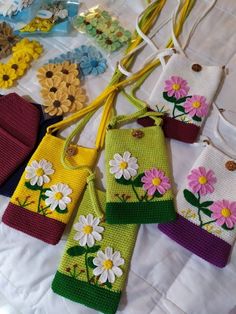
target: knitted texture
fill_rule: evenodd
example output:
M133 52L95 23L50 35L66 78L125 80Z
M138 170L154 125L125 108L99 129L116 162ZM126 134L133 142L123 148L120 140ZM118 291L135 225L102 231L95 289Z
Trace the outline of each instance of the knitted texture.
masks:
M155 126L137 130L128 129L112 130L108 130L106 138L106 148L105 152L106 164L107 194L106 201L106 217L108 223L139 223L145 223L166 222L175 220L176 215L174 207L172 190L170 180L170 172L164 135L160 126Z
M40 116L39 111L31 104L15 93L12 93L0 98L0 148L1 146L0 155L0 186L29 155L33 149L36 142Z
M165 119L164 128L165 136L185 142L192 143L196 141L200 128L204 121L208 113L210 107L221 81L223 71L222 67L216 66L204 66L197 64L195 64L187 58L177 53L170 58L155 87L155 91L150 98L150 108L155 111L166 113L169 117ZM153 125L153 121L147 117L138 121L142 125Z
M27 220L23 219L25 214L22 214L22 220L18 225L17 229L51 244L56 244L60 239L63 232L64 228L60 228L60 232L55 234L54 221L55 220L66 226L81 194L86 183L87 171L83 170L68 170L64 168L60 160L64 144L63 140L47 133L31 158L25 170L5 212L3 218L3 222L15 228L20 218L21 219L19 215L10 215L11 219L9 220L8 210L12 211L13 204L31 213L32 223L27 215ZM74 145L73 150L77 154L67 157L71 164L80 165L87 165L92 168L97 156L97 150L95 149L81 147ZM44 221L48 220L49 222L41 225L37 227L37 220L36 215L44 216ZM39 238L37 228L44 228L45 230Z
M229 256L231 247L235 241L236 233L236 203L235 199L236 189L236 177L234 171L231 171L228 165L229 157L209 144L204 150L193 166L187 177L183 186L177 195L177 209L179 217L176 222L163 225L159 225L159 229L180 244L207 261L219 267L224 267L227 263Z
M30 155L14 172L8 177L0 187L0 194L9 197L11 197L14 192L21 177L25 168L31 157ZM36 107L39 111L40 115L40 123L38 132L36 146L35 144L34 150L35 150L37 146L45 135L47 127L55 123L60 121L63 117L55 117L45 120L43 114L41 105L32 103L32 105ZM32 155L33 151L31 154Z
M138 227L134 225L109 225L102 219L97 218L94 212L89 190L86 189L71 231L57 272L52 284L52 288L54 292L73 301L80 303L104 313L115 313L117 309L122 291L126 282L129 266L137 235ZM97 196L102 209L105 210L105 193L97 190Z

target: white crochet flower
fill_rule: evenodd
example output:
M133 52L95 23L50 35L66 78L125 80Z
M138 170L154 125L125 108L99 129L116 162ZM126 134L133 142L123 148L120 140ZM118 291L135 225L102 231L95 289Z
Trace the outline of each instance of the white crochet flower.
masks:
M46 199L45 200L46 205L49 206L51 210L55 210L58 205L60 209L61 210L65 210L67 206L71 201L71 198L67 196L70 195L72 193L72 189L66 184L60 183L50 187L50 190L47 190L44 194L49 197Z
M126 151L127 152L124 152L123 156L117 153L114 155L114 159L109 161L109 165L111 166L110 171L111 174L115 174L115 178L118 179L119 179L123 176L126 180L128 180L132 177L136 175L137 175L137 170L139 167L137 163L137 159L135 157L131 157L131 153Z
M92 214L88 214L87 217L86 217L82 215L79 217L79 222L75 224L74 224L73 228L77 231L74 237L74 240L79 241L80 246L84 246L87 245L91 247L95 244L95 240L97 241L101 241L102 239L101 233L104 231L104 227L99 226L100 220L98 217L94 218Z
M39 162L35 160L31 163L31 165L26 167L26 173L25 178L30 180L30 184L32 185L36 185L41 186L45 183L49 183L50 181L49 175L53 174L54 173L54 169L52 168L52 164L44 159L43 159L39 161Z
M101 282L99 283L104 283L108 280L111 284L115 282L115 276L117 277L121 277L123 273L123 271L118 267L124 264L124 260L121 256L119 251L115 251L113 254L113 250L110 246L105 249L105 254L102 250L97 252L97 256L93 260L93 264L98 267L93 270L93 274L96 276L100 276L99 281Z

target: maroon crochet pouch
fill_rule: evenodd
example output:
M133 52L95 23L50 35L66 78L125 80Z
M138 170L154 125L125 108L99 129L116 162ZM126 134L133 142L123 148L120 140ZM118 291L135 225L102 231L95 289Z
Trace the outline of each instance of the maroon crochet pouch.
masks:
M0 98L0 148L1 146L0 155L0 186L27 157L33 149L37 138L40 116L39 111L31 104L15 93L12 93Z

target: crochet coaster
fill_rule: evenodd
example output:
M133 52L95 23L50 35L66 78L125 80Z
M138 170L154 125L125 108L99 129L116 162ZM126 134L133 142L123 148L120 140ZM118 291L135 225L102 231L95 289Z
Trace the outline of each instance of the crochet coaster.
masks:
M36 142L39 124L40 115L38 110L28 102L21 97L14 93L12 93L0 98L0 144L1 148L0 155L0 186L30 154L34 147Z
M236 172L235 174L236 165L235 161L230 160L228 156L209 144L204 150L195 163L184 183L183 188L178 192L176 201L177 203L178 219L174 222L158 226L159 229L171 238L184 247L205 260L219 267L223 267L227 264L230 254L231 249L236 237L236 203L235 199L236 191Z
M67 242L58 270L52 283L52 288L54 292L75 302L81 303L98 311L110 314L116 313L119 303L122 291L125 285L128 273L129 266L137 236L138 227L135 225L109 225L102 219L98 218L93 210L93 205L90 197L89 188L85 192ZM101 208L105 209L105 193L100 191L96 191Z

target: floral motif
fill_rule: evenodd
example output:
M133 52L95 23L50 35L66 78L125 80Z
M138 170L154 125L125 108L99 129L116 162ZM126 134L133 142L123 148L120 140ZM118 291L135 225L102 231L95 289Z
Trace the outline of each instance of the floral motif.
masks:
M61 90L66 88L66 84L63 80L63 77L61 76L56 76L50 79L44 80L42 83L42 88L40 92L43 98L46 99L47 99L50 93L54 94L55 93L60 90L61 92Z
M74 240L79 241L79 244L83 247L87 245L90 247L94 246L95 242L95 240L97 241L101 241L102 239L101 233L104 231L104 227L99 226L100 220L98 217L94 218L92 214L88 214L87 217L86 217L82 215L79 217L79 222L75 224L74 224L73 228L77 231L74 237Z
M5 22L1 22L3 23L0 23L0 59L8 56L11 54L12 48L20 39L19 37L13 34L13 30L11 26Z
M67 92L64 90L60 90L54 93L49 93L47 98L45 98L45 102L43 104L46 108L44 109L46 113L47 113L51 116L57 115L57 116L61 115L70 111L71 103L69 99L68 98Z
M190 175L187 177L189 181L188 184L193 193L199 193L199 195L204 195L215 192L214 191L214 186L213 186L216 182L217 180L213 171L212 170L208 170L208 171L203 167L199 167L198 169L194 169L192 170Z
M60 69L62 68L59 68L53 64L49 64L42 66L38 71L37 77L38 77L40 83L44 84L44 82L45 80L54 78L54 77L62 75Z
M188 93L190 88L188 86L187 81L182 78L178 76L171 76L171 78L170 79L165 81L165 85L164 89L167 93L169 97L170 97L174 96L177 100L186 96L187 96Z
M111 166L110 171L111 174L114 174L116 179L120 179L123 176L125 180L128 180L136 175L137 175L137 170L139 167L137 163L137 159L135 157L131 157L131 153L129 152L124 152L123 156L117 153L116 153L113 158L115 159L109 161L109 165Z
M119 251L114 251L114 253L113 254L113 249L110 247L106 247L105 252L101 251L97 251L97 256L93 260L94 265L97 266L93 271L94 276L100 276L99 279L100 283L104 283L108 281L108 282L113 283L115 282L115 277L121 277L123 273L122 269L118 266L124 265L125 261L124 260L121 256Z
M23 76L28 67L28 64L23 61L20 61L19 58L15 57L12 57L8 64L10 68L12 68L15 72L16 76L19 77Z
M207 115L208 111L208 105L204 96L194 95L190 98L188 98L183 106L185 110L185 111L190 117L194 117L195 115L199 117L203 117Z
M232 228L233 228L236 223L236 202L231 202L227 200L220 200L222 201L217 201L212 204L210 208L210 209L212 212L211 218L216 219L216 224L220 226L226 224L227 227L231 229Z
M144 172L145 174L140 181L144 183L143 188L144 190L148 192L148 195L152 196L157 192L162 195L164 195L171 187L170 181L168 177L167 176L166 177L164 172L156 168L151 168L153 169L147 170Z
M66 209L68 204L71 203L71 198L67 196L72 193L72 191L67 184L59 183L50 187L50 190L46 190L45 194L48 198L45 199L45 204L48 206L50 206L50 208L53 212L56 208L57 207L59 207L60 210L64 210Z
M30 184L33 186L37 184L38 186L42 186L45 183L49 183L50 181L50 177L48 176L54 173L54 169L52 168L52 164L44 159L41 159L39 162L35 160L31 163L31 165L26 167L26 173L25 178L29 180L30 180Z
M87 98L86 94L84 89L78 86L77 87L72 85L68 87L67 92L67 97L71 104L70 107L70 112L75 112L81 109L83 106Z
M8 64L4 65L6 64L2 65L0 65L0 88L7 89L11 87L14 83L14 81L17 77L17 76L14 69L12 69Z

